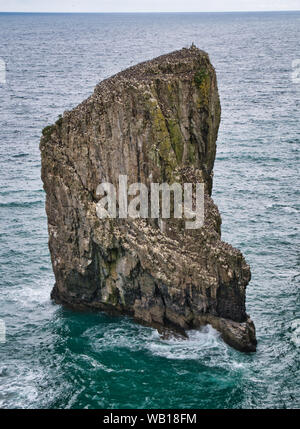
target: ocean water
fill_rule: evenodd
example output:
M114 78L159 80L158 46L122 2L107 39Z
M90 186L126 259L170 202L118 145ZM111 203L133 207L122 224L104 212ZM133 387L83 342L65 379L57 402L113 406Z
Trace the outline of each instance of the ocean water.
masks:
M0 84L0 238L0 317L6 326L6 343L0 343L0 408L295 408L299 408L299 356L300 334L299 291L299 101L300 85L291 81L292 61L299 57L300 12L278 13L159 14L0 14L0 58L6 62L6 83ZM222 111L215 170L213 197L221 212L223 221L223 238L242 250L252 268L252 279L247 290L247 309L256 324L258 343L257 353L243 354L227 346L210 326L190 333L190 339L162 341L153 329L136 325L130 318L108 316L101 313L79 313L64 309L50 302L50 292L54 282L47 243L47 227L44 206L45 198L40 177L39 140L42 128L56 120L60 113L75 106L90 94L99 81L130 65L193 43L208 52L217 72Z

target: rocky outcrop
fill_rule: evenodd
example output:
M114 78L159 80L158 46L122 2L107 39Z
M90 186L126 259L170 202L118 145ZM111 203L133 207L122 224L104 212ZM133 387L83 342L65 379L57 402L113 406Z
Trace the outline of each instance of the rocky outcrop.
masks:
M192 46L134 66L98 84L90 97L74 109L65 113L55 124L44 129L40 147L42 159L42 178L46 195L46 210L48 218L49 245L56 282L52 294L54 300L78 308L89 308L128 314L144 324L183 332L209 323L219 331L227 343L242 351L254 351L256 347L255 328L245 310L245 290L250 278L250 270L241 252L221 240L221 220L218 210L211 197L213 169L220 116L220 106L215 72L206 53ZM119 174L128 175L128 183L141 182L150 187L150 182L202 182L205 186L205 220L203 228L192 230L185 229L183 219L169 219L159 222L155 219L99 219L96 210L98 200L96 189L101 182L110 182L118 188Z

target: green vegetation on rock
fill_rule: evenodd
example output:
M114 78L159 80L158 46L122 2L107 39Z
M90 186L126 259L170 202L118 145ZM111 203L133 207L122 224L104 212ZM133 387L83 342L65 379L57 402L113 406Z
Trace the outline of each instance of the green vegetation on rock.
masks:
M205 106L207 106L209 101L210 83L210 77L208 72L203 68L201 68L201 69L197 71L194 77L194 81L196 85L199 90L199 97L198 106L199 108Z

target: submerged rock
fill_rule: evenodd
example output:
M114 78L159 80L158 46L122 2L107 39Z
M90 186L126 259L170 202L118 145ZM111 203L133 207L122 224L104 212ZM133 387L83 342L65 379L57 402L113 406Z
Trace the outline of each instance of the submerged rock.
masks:
M245 310L245 290L250 278L250 269L240 251L221 240L221 220L218 210L211 197L213 169L220 116L220 106L215 72L206 53L192 46L131 67L98 84L90 97L74 109L65 113L55 124L44 129L41 141L42 177L45 189L51 259L56 281L52 294L53 300L78 308L90 308L132 315L136 320L162 329L171 329L184 335L186 331L209 323L220 332L227 343L242 351L254 351L256 347L255 328ZM96 189L101 182L110 182L118 189L119 175L128 175L128 183L142 182L149 187L151 182L203 182L205 187L205 219L203 228L187 230L182 219L167 219L161 223L154 219L99 219L96 210L98 200Z

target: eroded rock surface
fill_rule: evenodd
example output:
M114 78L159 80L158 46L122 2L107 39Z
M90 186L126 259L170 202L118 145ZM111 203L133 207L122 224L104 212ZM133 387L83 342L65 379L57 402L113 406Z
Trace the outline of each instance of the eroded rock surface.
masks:
M220 116L220 106L215 73L207 54L194 47L168 54L130 68L98 84L90 97L74 109L65 113L54 125L44 129L40 147L42 159L42 178L46 195L46 208L48 219L49 245L56 282L52 294L55 301L79 308L90 308L125 313L144 323L183 331L209 323L219 331L226 342L241 351L254 351L256 347L255 328L245 310L245 290L250 278L250 269L240 251L221 240L221 220L218 210L211 197L213 169ZM97 195L96 189L100 182L111 182L118 188L119 174L128 175L128 183L143 182L150 188L150 182L203 182L205 186L205 222L202 228L195 230L186 230L182 219L165 220L163 229L154 219L99 219L96 214Z

